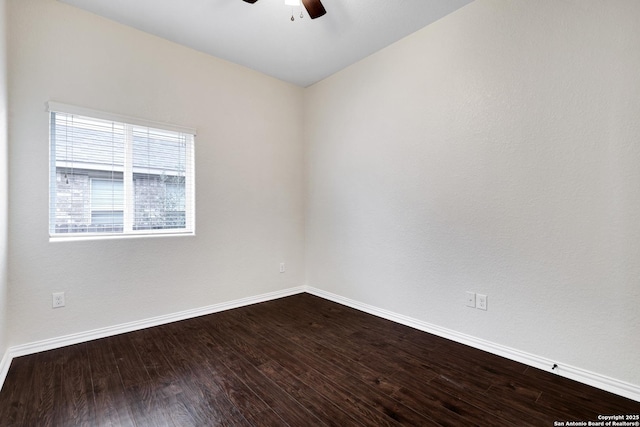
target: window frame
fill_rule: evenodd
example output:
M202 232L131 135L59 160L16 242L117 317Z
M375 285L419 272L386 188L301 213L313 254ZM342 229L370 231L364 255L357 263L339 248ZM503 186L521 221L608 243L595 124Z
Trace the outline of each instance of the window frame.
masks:
M147 237L194 236L196 227L195 191L195 148L196 130L191 128L145 120L61 103L49 100L46 104L49 120L49 206L48 225L50 242L81 240L100 240ZM56 162L54 146L55 142L52 127L52 113L57 113L84 117L93 119L116 122L125 126L126 133L124 153L125 157L125 165L122 174L124 197L123 217L124 221L122 232L82 232L56 233L54 225L56 205L54 192L57 187L56 179L58 170ZM136 229L134 222L135 208L134 191L135 173L133 167L133 129L138 127L185 134L187 141L187 149L185 153L185 201L184 208L185 228ZM91 183L89 189L89 207L92 212L91 189ZM101 179L97 176L90 176L88 180Z

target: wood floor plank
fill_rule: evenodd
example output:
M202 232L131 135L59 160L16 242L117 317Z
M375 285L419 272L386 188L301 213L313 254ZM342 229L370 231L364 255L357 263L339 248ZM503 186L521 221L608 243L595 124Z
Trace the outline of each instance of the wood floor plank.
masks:
M116 374L109 377L99 377L93 381L93 394L95 409L95 419L97 424L103 426L136 426L128 404L126 401L124 391L122 387L120 376Z
M279 415L288 424L292 426L303 425L316 425L320 426L325 424L308 411L298 402L265 376L252 364L240 354L230 349L220 354L220 361L233 371L239 379L256 393L256 395ZM222 348L228 348L225 344L233 340L231 336L222 337ZM214 341L221 339L217 337L212 337Z
M260 365L257 369L304 406L307 410L324 423L329 426L339 427L347 425L356 426L364 426L357 419L353 418L328 399L285 369L275 361L273 361Z
M468 381L470 375L478 377L474 380L479 387L476 392L485 393L488 388L495 380L499 383L504 374L499 370L506 366L511 374L521 378L524 365L491 355L487 355L475 349L458 345L456 350L467 357L457 359L461 362L460 366L449 367L449 373L445 368L445 373L457 378L458 383ZM310 322L307 315L308 311L304 311L304 315L288 313L299 322L295 328L312 326L311 334L307 333L306 337L319 335L312 335L321 329L316 315L314 322ZM516 410L514 414L509 415L506 411L501 410L502 418L514 420L521 419L525 414L529 420L531 413ZM451 365L452 356L450 352L441 359L446 361L444 366ZM280 307L276 314L282 318L283 312L290 311L284 307ZM487 405L488 408L504 407L504 403ZM278 331L282 333L281 327L287 324L286 320L277 325ZM531 393L537 397L542 393L538 390L531 389ZM554 420L558 418L539 415L540 419ZM468 355L479 356L479 360L475 360ZM464 368L466 366L472 366L472 372ZM439 363L438 370L442 371L443 365ZM483 363L486 358L491 359L489 363ZM395 372L393 376L397 376L399 372ZM479 400L487 400L485 396ZM555 411L561 415L563 411ZM401 358L406 360L406 355Z
M530 387L539 387L542 392L537 401L540 405L552 398L565 402L565 405L580 407L590 411L596 407L600 410L610 414L617 413L623 413L624 410L630 407L635 407L637 411L640 411L640 403L631 401L630 399L622 398L606 391L592 388L589 393L584 393L584 389L576 382L557 375L550 375L546 372L535 368L529 367L524 376L518 378L518 382L527 384Z
M259 323L242 318L248 325L249 321L258 336L275 336L270 330L275 328L277 334L288 339L292 342L298 344L298 348L307 348L315 354L321 354L334 365L362 376L363 380L367 381L373 384L380 385L380 379L383 374L392 372L400 368L396 360L385 357L369 352L360 345L355 345L351 342L346 342L334 336L328 338L325 334L317 334L301 333L297 326L277 321L265 314ZM368 367L376 367L374 371ZM336 342L341 343L335 346Z
M240 380L234 372L223 363L220 363L220 355L225 353L226 350L219 348L219 344L213 341L207 330L203 328L196 332L194 336L206 350L209 357L205 358L204 364L207 368L212 376L228 398L243 415L247 421L256 426L278 426L287 425L285 421L280 417L244 383Z
M30 357L24 356L13 359L3 387L0 393L3 399L0 408L0 425L12 426L22 426L25 416L31 409L28 402L28 388L26 385L31 382L33 373L33 365Z
M371 348L373 342L373 350L382 349L384 354L391 351L404 355L399 359L407 363L413 359L429 361L429 365L441 373L444 368L457 369L463 366L470 366L476 375L481 376L485 385L485 391L492 383L492 379L507 372L514 376L527 370L525 365L492 355L484 360L486 353L467 346L458 346L456 352L447 351L447 340L413 330L403 335L416 339L395 340L396 334L384 335L379 335L382 331L374 327L365 328L356 321L358 312L347 307L340 307L340 313L349 316L347 321L341 318L343 325L339 328L331 328L332 339L335 343L342 339L359 347L360 342L369 343L366 348ZM318 310L310 310L307 305L301 306L283 307L279 314L287 313L294 318L307 319L312 316L313 322L319 325L325 322L335 322L331 315L326 314L327 310L318 314ZM370 324L376 325L380 324L385 325L391 322L368 315L365 319ZM327 303L313 300L314 304L321 306ZM318 325L309 332L312 333L318 331ZM385 340L378 340L378 336L385 336ZM425 340L429 342L426 346L422 344ZM435 337L438 344L433 343ZM428 337L421 339L417 337Z
M123 385L115 358L108 343L104 339L86 343L87 354L90 364L93 394L95 408L96 420L99 425L110 426L125 426L123 427L135 426L132 414L125 400Z
M401 424L410 425L427 425L430 421L423 418L418 414L395 401L386 394L378 390L369 389L365 388L367 392L367 397L361 394L363 384L353 377L347 372L339 372L334 369L332 372L338 383L358 384L352 387L356 395L360 392L359 399L366 402L372 407L378 410L393 420ZM249 346L253 348L259 349L266 354L266 360L270 357L278 361L286 366L290 366L300 373L299 363L306 355L300 352L300 349L293 347L289 347L285 349L280 348L269 341L259 330L249 331L245 329L244 334L240 334L247 340ZM332 366L324 365L322 371L332 371ZM313 365L326 362L317 359L313 361ZM242 330L241 325L236 325L236 329ZM254 328L258 329L260 326L255 323Z
M497 393L491 389L485 392L486 385L480 388L474 386L470 386L468 382L463 382L459 381L453 382L449 381L444 377L439 377L430 381L429 385L450 395L458 398L464 401L470 401L469 396L473 396L473 400L472 404L479 407L508 424L525 426L532 425L539 425L546 422L549 425L553 425L553 421L557 419L556 417L548 417L546 414L537 412L534 408L535 398L525 402L515 398L515 391L510 391L503 394ZM537 391L536 396L541 394Z
M172 401L173 397L181 391L163 387L149 381L142 383L132 385L124 389L125 400L129 403L130 409L136 426L147 426L170 427L179 426L173 420L171 416L171 408L168 402Z
M158 346L158 338L157 329L138 331L130 334L131 342L136 350L144 368L152 381L158 383L168 385L180 379L180 374L176 372L173 365Z
M165 339L174 343L171 354L177 356L179 360L189 360L189 364L182 370L181 378L183 394L182 400L191 410L191 415L196 422L201 423L206 422L218 425L248 425L247 421L241 413L229 399L224 390L212 375L208 365L209 359L219 355L209 353L206 348L202 347L195 336L199 328L191 328L197 322L189 322L190 327L190 333L184 335L183 328L179 326L170 329L169 334L165 334Z
M54 421L54 425L60 425L64 419L66 423L81 426L91 426L95 417L95 409L91 379L90 367L86 348L86 344L76 344L76 345L65 347L61 349L63 358L62 367L62 380L60 389L61 397L54 406L56 417Z
M484 414L476 408L452 396L447 396L431 389L432 394L437 393L438 397L426 397L424 393L414 391L426 388L431 375L418 372L418 365L412 365L404 366L405 359L392 366L397 371L392 375L393 379L387 379L378 372L369 370L368 366L377 366L379 371L380 361L376 364L356 362L336 353L332 356L328 356L332 350L320 349L319 345L306 337L304 346L313 348L313 353L307 357L314 357L318 354L322 354L322 358L313 360L309 364L315 366L321 366L323 371L330 370L331 366L343 368L338 377L338 381L343 384L349 381L351 376L355 376L366 384L397 400L401 397L417 406L409 406L422 408L419 412L428 417L435 413L441 422L446 421L448 425L459 425L462 420L458 415L462 411L461 407L469 407L465 410L468 415L473 412ZM289 354L295 361L300 361L306 356L299 353L297 348L285 348L287 353L278 354L278 347L272 347L273 357L281 361L286 360ZM252 347L268 351L271 347L264 342L252 342ZM266 326L255 323L256 333L248 336L263 337L265 331L259 329ZM403 367L414 370L413 374L398 373ZM383 409L383 412L397 416L393 411ZM413 390L408 389L411 385L415 386ZM331 365L323 365L329 360ZM382 365L388 365L387 361L383 361ZM379 406L379 401L378 403L372 406ZM283 329L278 329L279 334Z
M174 426L200 426L211 425L253 427L345 426L368 427L409 425L426 426L550 426L556 421L594 421L598 414L640 414L640 403L622 397L379 318L305 293L285 298L13 359L0 395L0 426Z
M32 381L30 385L31 397L29 404L32 410L27 412L23 421L23 425L54 426L54 408L60 405L63 369L63 358L59 352L48 351L37 354L34 359Z
M314 388L327 398L333 399L333 401L339 403L342 408L357 418L360 422L365 423L370 426L384 426L388 427L401 425L398 421L379 411L367 400L362 398L359 393L333 381L315 370L308 370L298 376L300 380L308 384L313 384Z
M126 389L130 387L150 381L150 377L139 355L134 346L129 334L122 334L111 337L106 340L115 359L116 365L122 381L123 387Z

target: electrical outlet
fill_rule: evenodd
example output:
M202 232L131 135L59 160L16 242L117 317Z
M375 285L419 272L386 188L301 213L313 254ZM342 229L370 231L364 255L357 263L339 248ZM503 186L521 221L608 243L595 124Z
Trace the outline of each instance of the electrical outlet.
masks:
M280 270L279 268L280 273L284 273L286 271L285 267L285 263L283 262L281 263L280 264Z
M486 295L478 294L476 296L476 307L479 309L487 311L487 301L488 297Z
M466 306L473 308L477 307L476 306L476 294L473 292L467 291L466 294Z
M64 292L55 292L57 293L52 293L52 308L57 308L64 307L65 305L65 296Z

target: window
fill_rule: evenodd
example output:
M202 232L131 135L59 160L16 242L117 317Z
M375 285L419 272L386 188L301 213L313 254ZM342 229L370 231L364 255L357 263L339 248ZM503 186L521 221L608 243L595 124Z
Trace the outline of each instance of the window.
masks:
M50 200L49 233L51 238L93 236L168 234L193 234L195 229L194 219L194 131L167 125L149 124L142 121L49 102L50 120Z
M91 195L90 201L91 205L91 232L97 232L117 231L122 232L124 225L124 192L122 176L112 179L94 178L90 179Z

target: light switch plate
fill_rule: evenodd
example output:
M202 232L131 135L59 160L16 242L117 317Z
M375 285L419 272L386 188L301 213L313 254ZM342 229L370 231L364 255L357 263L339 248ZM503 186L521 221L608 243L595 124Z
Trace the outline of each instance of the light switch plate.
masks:
M476 306L476 294L473 292L466 291L466 306L468 307L475 308Z

